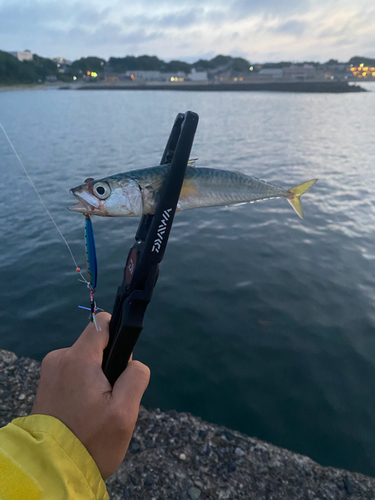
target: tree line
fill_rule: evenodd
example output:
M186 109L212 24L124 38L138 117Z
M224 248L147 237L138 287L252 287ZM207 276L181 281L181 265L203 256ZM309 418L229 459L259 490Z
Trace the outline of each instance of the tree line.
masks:
M189 74L194 69L198 71L214 71L221 67L236 73L243 73L251 70L256 71L260 68L281 68L291 66L293 62L283 61L276 63L268 63L261 65L253 65L244 58L219 55L209 60L202 59L190 64L183 61L175 60L167 62L162 60L155 56L144 55L140 56L110 57L108 61L102 58L93 56L79 59L64 67L64 72L60 72L55 61L34 54L32 61L20 61L5 51L0 51L0 84L6 85L17 84L28 84L43 83L50 77L54 77L58 80L68 82L72 81L73 76L79 77L93 71L99 74L105 72L124 73L128 71L156 71L174 73L181 71ZM359 65L362 61L365 65L375 66L375 59L354 56L347 64ZM336 60L330 59L325 65L341 64ZM315 66L321 66L316 62L306 62Z
M177 60L166 62L155 56L144 55L140 56L110 57L108 61L94 56L79 59L74 61L69 65L64 66L64 72L60 72L55 61L33 54L33 61L20 61L5 51L0 51L0 84L29 84L46 82L47 77L54 77L61 81L71 81L74 76L86 75L88 71L99 73L105 71L119 73L123 73L127 71L157 71L174 73L181 71L189 74L193 68L199 71L212 70L224 65L230 66L233 71L243 72L249 70L250 63L246 59L219 55L210 60L200 60L192 64Z

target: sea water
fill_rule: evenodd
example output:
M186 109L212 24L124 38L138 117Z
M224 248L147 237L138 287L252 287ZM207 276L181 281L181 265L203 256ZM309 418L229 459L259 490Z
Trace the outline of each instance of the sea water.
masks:
M0 92L0 122L4 125L37 188L68 241L81 267L85 268L84 245L84 216L66 210L74 201L68 190L85 180L158 164L176 114L190 109L201 115L191 157L198 158L197 166L241 171L286 188L315 177L320 180L302 199L306 219L300 220L283 198L232 208L211 208L192 210L176 215L154 296L146 312L144 329L133 356L151 366L152 377L143 401L146 407L182 410L309 456L320 463L375 475L375 253L374 249L375 217L374 191L375 181L375 92L352 94L307 94L252 92L182 92L66 91L49 90ZM0 285L0 347L40 360L50 350L72 345L87 323L87 312L77 307L89 305L88 291L78 278L68 252L31 187L5 137L0 132ZM93 217L99 269L96 297L99 307L111 311L126 259L138 225L138 219Z

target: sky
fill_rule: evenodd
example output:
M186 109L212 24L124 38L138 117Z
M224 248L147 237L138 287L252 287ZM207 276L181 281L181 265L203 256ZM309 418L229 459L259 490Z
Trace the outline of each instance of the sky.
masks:
M375 57L375 0L178 0L137 0L136 4L115 0L67 0L63 2L55 0L0 0L0 50L11 51L28 49L43 57L64 57L71 60L94 55L105 59L130 55L155 55L166 61L176 59L193 62L201 58L209 59L219 54L243 57L253 63L272 62L283 60L296 61L326 61L331 58L346 61L356 55Z

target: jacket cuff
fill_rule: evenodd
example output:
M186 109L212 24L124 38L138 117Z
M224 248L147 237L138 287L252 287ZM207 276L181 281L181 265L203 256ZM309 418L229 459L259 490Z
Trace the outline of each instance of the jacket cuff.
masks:
M105 500L109 499L105 484L98 468L94 460L80 440L76 437L70 429L58 419L52 416L35 414L25 417L16 418L8 425L14 425L27 432L36 440L40 442L44 441L47 448L51 449L51 457L53 461L56 461L57 467L61 467L62 476L67 475L65 479L68 484L75 480L71 477L72 467L77 469L75 475L85 482L92 492L95 499ZM68 461L70 462L68 468L62 465Z

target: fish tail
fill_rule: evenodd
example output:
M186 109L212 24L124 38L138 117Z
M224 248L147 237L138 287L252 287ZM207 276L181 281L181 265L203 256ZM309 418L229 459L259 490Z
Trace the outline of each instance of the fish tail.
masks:
M296 186L288 189L289 196L286 198L300 218L303 218L303 211L300 199L300 196L310 189L317 181L319 179L313 179Z

